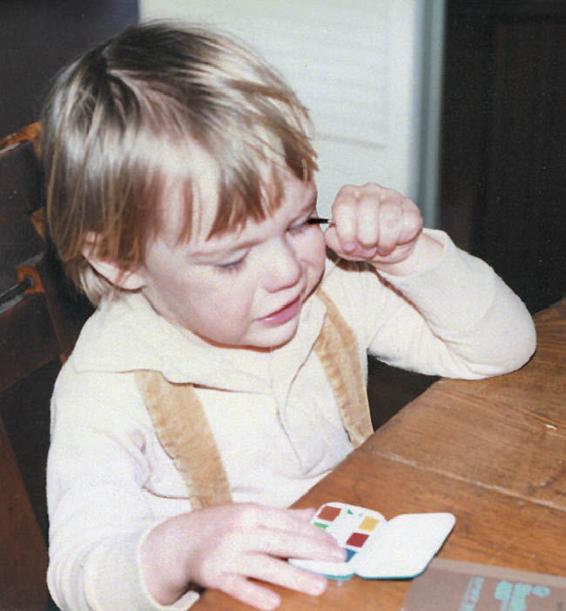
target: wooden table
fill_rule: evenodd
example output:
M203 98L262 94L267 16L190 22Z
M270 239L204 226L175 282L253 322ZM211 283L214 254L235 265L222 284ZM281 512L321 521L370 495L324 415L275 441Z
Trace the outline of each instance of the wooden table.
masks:
M440 557L561 575L566 575L566 303L566 299L536 316L538 347L534 358L521 370L506 376L480 381L441 380L407 406L296 504L301 507L316 506L334 500L375 508L389 518L404 512L449 511L456 515L456 526L440 553ZM355 578L345 583L331 582L326 593L320 599L279 589L283 597L282 609L341 609L399 611L410 581L368 581ZM208 591L195 609L248 609L216 591Z

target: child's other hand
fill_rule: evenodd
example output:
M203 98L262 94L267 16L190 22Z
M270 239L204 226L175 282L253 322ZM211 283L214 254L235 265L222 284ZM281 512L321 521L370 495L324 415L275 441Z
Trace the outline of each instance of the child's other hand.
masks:
M321 594L325 590L326 581L322 576L302 570L289 564L285 558L293 557L339 562L344 560L343 551L328 534L310 524L314 511L271 508L253 504L233 504L198 510L175 517L159 525L150 532L142 547L142 564L147 586L157 601L163 604L171 604L183 595L190 583L221 590L247 604L260 609L273 609L279 606L280 598L276 593L250 579L256 579L313 595Z
M429 236L422 234L423 221L420 212L416 204L396 191L371 183L362 186L345 186L339 191L332 208L334 224L326 231L325 236L328 247L341 257L348 260L369 262L378 269L394 274L403 275L429 267L442 253L442 246Z

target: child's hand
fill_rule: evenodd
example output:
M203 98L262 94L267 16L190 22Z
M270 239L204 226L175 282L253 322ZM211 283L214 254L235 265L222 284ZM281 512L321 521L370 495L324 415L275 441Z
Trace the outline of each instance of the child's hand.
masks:
M333 205L333 225L325 232L326 244L343 259L358 261L367 261L379 269L394 274L402 275L415 272L431 265L441 254L442 246L432 238L422 233L422 218L419 210L415 203L397 192L372 183L361 186L344 186L339 192Z
M191 583L219 589L247 604L260 609L273 609L279 606L280 596L248 578L258 579L312 595L319 595L325 590L326 580L322 577L290 565L285 558L293 557L339 562L345 560L343 551L330 536L309 523L315 510L295 510L271 508L253 504L232 504L198 510L175 517L159 525L149 533L142 549L142 564L147 586L157 601L163 604L171 604L183 594Z

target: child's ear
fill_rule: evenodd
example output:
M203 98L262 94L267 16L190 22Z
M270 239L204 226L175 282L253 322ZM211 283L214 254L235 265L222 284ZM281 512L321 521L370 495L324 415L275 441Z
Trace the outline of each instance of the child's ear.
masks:
M84 245L82 249L82 254L94 269L102 276L113 285L119 288L132 291L141 289L145 285L143 276L140 272L124 270L113 260L99 257L97 253L98 247L98 235L90 231L86 236Z

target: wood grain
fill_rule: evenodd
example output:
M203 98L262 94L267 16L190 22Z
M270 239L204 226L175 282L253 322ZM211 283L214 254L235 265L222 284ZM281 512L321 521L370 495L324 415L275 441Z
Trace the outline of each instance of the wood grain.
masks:
M0 481L2 485L2 501L0 505L0 572L0 609L8 611L44 609L48 599L46 580L47 562L47 551L43 536L36 520L9 441L0 418Z
M402 410L297 503L299 507L318 506L327 501L336 500L376 508L388 518L407 512L450 511L456 515L456 527L439 553L440 557L561 575L566 575L566 299L536 317L538 348L532 360L520 370L508 375L476 382L440 380ZM330 583L325 595L315 598L280 589L284 609L342 609L396 611L400 609L410 581L374 581L355 578L345 583ZM248 608L216 591L207 591L198 605L199 609L243 609Z

